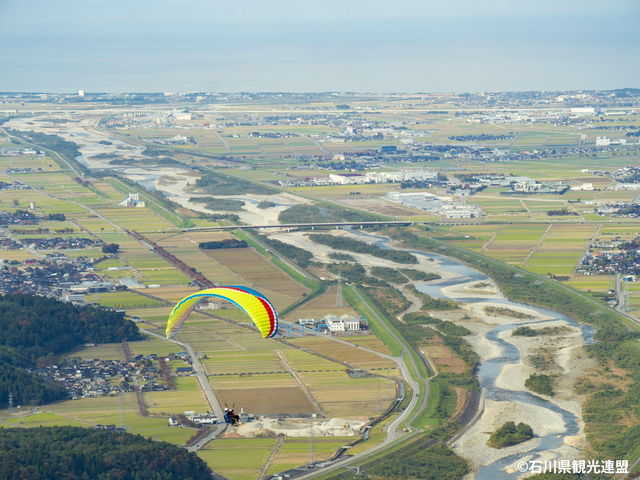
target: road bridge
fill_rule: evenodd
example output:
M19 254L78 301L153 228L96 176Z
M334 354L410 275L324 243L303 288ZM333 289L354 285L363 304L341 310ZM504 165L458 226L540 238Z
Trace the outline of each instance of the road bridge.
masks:
M220 226L185 228L181 229L184 234L192 231L225 230L248 229L288 228L315 227L327 227L372 226L410 226L415 222L409 221L364 221L362 222L341 222L319 223L276 224L252 225L242 225Z

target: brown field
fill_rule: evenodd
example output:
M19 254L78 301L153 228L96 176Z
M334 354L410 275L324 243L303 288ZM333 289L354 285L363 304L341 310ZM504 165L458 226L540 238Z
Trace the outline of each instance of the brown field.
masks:
M188 287L164 287L156 289L152 289L144 292L157 297L172 302L176 302L190 294L197 292L199 289L195 287Z
M453 354L449 348L443 344L443 341L440 337L436 336L429 340L429 342L420 346L420 347L428 356L431 361L433 361L440 372L452 372L457 374L465 372L464 362Z
M289 413L315 413L315 410L299 387L267 388L243 388L239 387L238 389L220 389L216 390L224 405L235 405L239 412L240 406L246 411L258 415Z
M267 289L295 299L300 298L303 293L308 293L309 289L301 286L252 249L221 249L219 250L209 250L203 251L209 256L225 266L251 284L255 287Z
M309 318L320 319L329 314L340 316L344 314L357 315L357 314L350 306L342 307L335 307L336 299L337 287L330 287L325 294L309 302L285 317L285 320L295 323L301 318Z
M408 308L409 304L404 304L403 302L404 296L399 297L395 297L389 294L384 289L370 288L367 293L374 298L381 304L384 305L391 314L398 314L407 308Z
M390 404L392 398L395 398L396 392L395 382L380 377L356 378L351 378L344 372L301 372L299 376L324 412L330 417L346 418L376 415L376 407L385 408ZM378 381L380 389L380 397L378 397Z
M344 337L340 339L342 340L366 348L388 355L391 355L391 353L387 346L377 337L374 335L361 335L363 336L348 337Z
M316 337L308 337L304 338L293 338L288 340L297 346L305 348L336 360L348 363L356 367L365 369L380 368L395 368L395 363L371 353L336 342L329 339Z
M221 264L198 248L197 241L192 239L190 234L188 238L186 235L177 235L175 236L163 235L155 241L168 252L175 256L188 265L195 268L213 282L221 284L244 284L243 279ZM154 235L149 235L149 239L154 239Z
M339 363L330 361L321 357L296 349L280 352L284 355L291 366L296 372L319 370L328 370L345 371L346 367Z
M368 199L358 200L344 200L336 199L337 202L347 206L364 210L372 213L394 217L407 217L426 214L425 212L407 207L403 207L380 199L372 200Z
M286 369L275 352L269 352L251 353L243 351L235 353L212 355L209 359L202 361L204 367L209 375L227 373L239 374L273 372L286 372Z

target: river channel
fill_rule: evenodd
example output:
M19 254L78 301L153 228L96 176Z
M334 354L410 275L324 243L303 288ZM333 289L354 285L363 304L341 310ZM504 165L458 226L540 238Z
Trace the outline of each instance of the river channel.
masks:
M558 414L563 418L564 432L559 434L555 432L541 437L539 444L527 451L502 458L481 468L475 477L479 480L492 480L515 479L523 474L519 472L507 473L504 468L525 457L535 461L543 452L556 450L567 436L575 436L579 431L578 419L576 415L540 397L528 392L497 387L495 381L505 366L519 362L521 358L519 349L498 337L500 332L521 326L522 322L511 324L501 325L488 331L484 334L487 341L494 345L499 354L492 358L482 361L478 369L477 376L481 387L488 390L487 398L496 402L513 402L534 405ZM442 292L444 288L473 282L490 280L489 277L459 262L440 255L413 250L405 250L415 255L427 257L439 263L439 269L456 274L456 276L440 282L430 282L416 285L416 289L433 297L451 299ZM580 324L559 313L545 309L511 302L498 291L499 298L491 298L490 302L516 307L525 307L533 310L550 319L526 322L529 325L560 321L581 330L585 344L593 343L594 328ZM381 248L390 249L387 245L390 240L385 237L375 236L350 228L351 233L379 239L373 243ZM456 301L466 304L488 301L486 298L455 298Z

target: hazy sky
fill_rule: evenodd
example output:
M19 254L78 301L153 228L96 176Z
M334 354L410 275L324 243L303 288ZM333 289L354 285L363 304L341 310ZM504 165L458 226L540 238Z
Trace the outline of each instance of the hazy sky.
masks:
M321 1L299 0L58 0L54 1L0 0L0 91L74 92L81 88L89 92L260 91L456 92L467 91L609 89L640 86L640 3L636 0L437 0L329 0Z

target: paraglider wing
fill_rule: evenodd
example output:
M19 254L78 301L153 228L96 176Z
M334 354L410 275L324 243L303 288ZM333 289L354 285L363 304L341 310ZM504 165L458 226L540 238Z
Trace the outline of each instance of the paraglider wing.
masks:
M167 324L166 335L168 339L174 336L189 315L198 304L210 298L219 298L233 303L245 312L257 326L264 338L271 338L277 333L278 319L275 309L268 299L255 290L244 287L234 286L222 286L204 290L190 295L181 300L175 307L171 313Z

